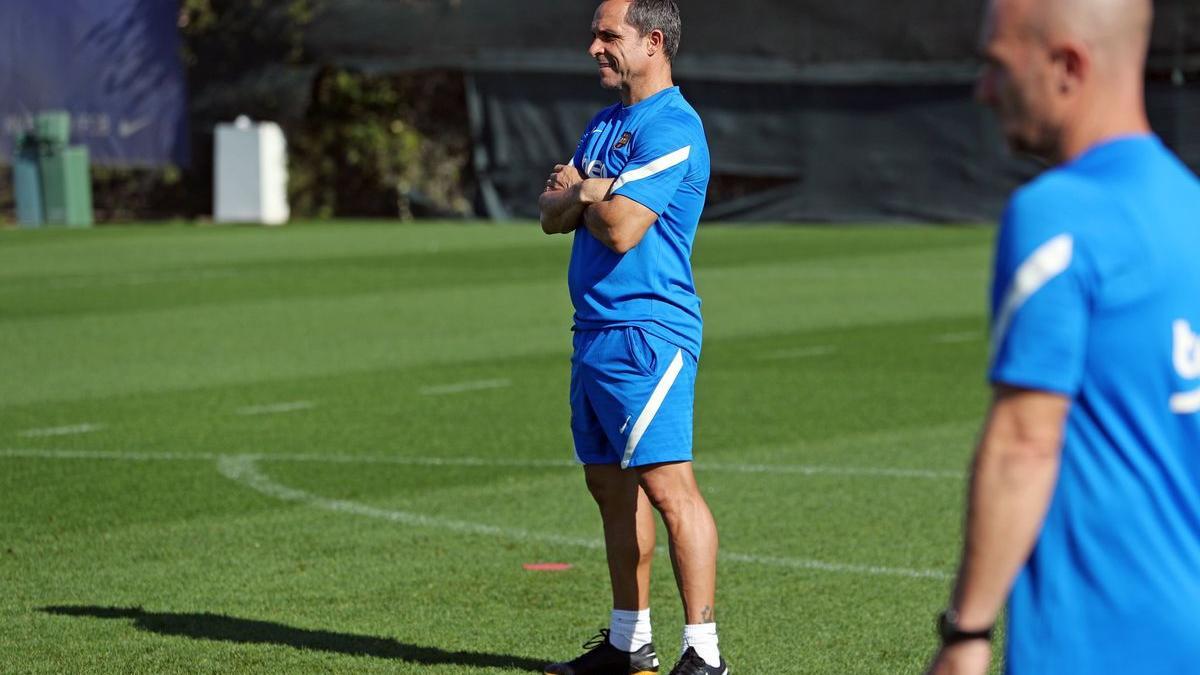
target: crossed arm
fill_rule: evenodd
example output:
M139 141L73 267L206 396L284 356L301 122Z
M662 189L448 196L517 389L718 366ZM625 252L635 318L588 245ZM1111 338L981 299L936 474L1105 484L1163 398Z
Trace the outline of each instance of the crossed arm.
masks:
M964 548L950 607L958 613L959 625L966 630L981 630L994 624L1015 577L1031 552L1039 534L1056 485L1060 460L1064 424L1070 404L1068 397L1053 393L998 386L976 451L970 483ZM929 670L935 674L985 674L990 660L990 645L984 641L967 641L940 650Z
M645 206L624 196L610 194L615 179L583 178L572 164L555 166L539 199L542 230L547 234L561 234L571 232L582 225L605 246L619 254L623 254L635 247L659 216Z

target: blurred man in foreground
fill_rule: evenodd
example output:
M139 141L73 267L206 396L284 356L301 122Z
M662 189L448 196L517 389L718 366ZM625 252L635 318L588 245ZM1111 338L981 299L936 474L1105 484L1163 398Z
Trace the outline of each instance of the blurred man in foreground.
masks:
M951 602L939 622L943 645L930 667L936 673L987 673L992 627L1008 594L1006 669L1011 673L1184 673L1200 668L1200 336L1200 182L1151 134L1144 106L1144 68L1152 20L1151 0L991 0L983 34L984 69L976 93L995 110L1011 147L1058 165L1014 195L1004 217L995 257L990 378L996 390L973 464L963 556Z
M569 675L646 675L659 672L659 662L653 646L649 612L650 565L654 554L655 526L651 505L661 513L669 535L671 557L684 608L683 652L671 675L725 675L729 672L719 652L714 612L717 536L714 520L696 484L691 462L694 384L701 343L700 301L693 285L690 257L709 178L709 156L702 121L673 84L671 66L682 32L675 0L604 0L595 11L589 53L597 62L602 86L619 91L621 102L598 113L587 126L570 164L556 166L539 201L543 230L548 234L575 233L568 280L575 311L571 386L572 428L576 455L602 517L613 596L610 628L586 646L590 650L572 661L548 665L545 672Z

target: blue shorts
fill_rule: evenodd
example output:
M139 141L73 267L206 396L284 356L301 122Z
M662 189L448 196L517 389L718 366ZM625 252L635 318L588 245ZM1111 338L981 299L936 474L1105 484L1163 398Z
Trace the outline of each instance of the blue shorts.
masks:
M637 327L618 327L603 330L575 332L572 362L570 398L572 407L571 426L577 459L584 464L619 464L623 468L667 462L692 460L692 437L694 388L697 363L692 355L675 345L650 334Z

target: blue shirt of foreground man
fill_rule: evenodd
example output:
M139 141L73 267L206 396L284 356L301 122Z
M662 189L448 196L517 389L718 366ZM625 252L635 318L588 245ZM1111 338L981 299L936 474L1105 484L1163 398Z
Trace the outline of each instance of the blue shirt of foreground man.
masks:
M696 484L691 462L694 382L701 344L700 301L694 288L690 258L709 178L709 155L701 120L672 83L671 64L682 34L679 10L674 0L604 0L595 11L589 54L596 60L603 87L619 90L621 102L598 113L585 129L570 164L555 166L539 200L542 228L547 234L574 233L568 280L575 311L570 400L575 453L603 522L613 601L610 625L576 659L548 665L544 672L566 675L646 675L659 672L659 660L653 646L649 610L650 565L654 556L655 525L652 508L663 515L684 610L683 652L671 675L725 675L729 672L719 652L714 612L717 536L714 520Z
M970 489L963 558L951 604L939 623L944 643L930 670L939 673L986 673L990 643L979 635L991 627L1008 593L1007 671L1013 673L1185 673L1200 669L1200 337L1200 183L1150 132L1144 109L1143 72L1152 16L1150 0L992 0L982 42L986 64L977 93L996 109L1010 145L1060 165L1016 193L1008 207L997 244L993 298L991 379L996 392L976 455Z

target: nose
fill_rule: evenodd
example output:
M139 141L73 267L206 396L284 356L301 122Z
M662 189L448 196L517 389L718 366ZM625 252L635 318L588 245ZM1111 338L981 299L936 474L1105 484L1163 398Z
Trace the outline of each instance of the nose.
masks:
M603 44L599 37L594 37L588 48L588 53L593 59L598 58L603 51Z

